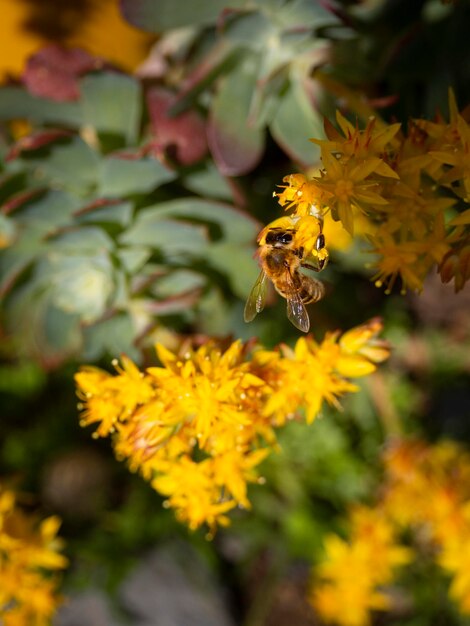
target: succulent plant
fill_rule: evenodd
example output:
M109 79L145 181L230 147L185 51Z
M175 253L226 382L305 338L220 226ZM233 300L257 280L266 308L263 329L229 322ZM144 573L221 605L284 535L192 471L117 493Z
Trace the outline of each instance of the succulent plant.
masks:
M0 267L4 325L24 351L39 358L50 367L73 355L94 361L106 353L116 354L123 351L139 360L137 345L140 336L154 328L165 328L165 316L172 316L172 329L189 329L202 318L197 330L204 330L204 319L210 319L208 302L224 293L225 298L245 297L257 272L251 258L258 222L230 203L230 188L216 170L201 160L205 150L196 119L180 116L171 122L182 127L175 130L191 146L176 153L186 168L164 160L165 142L171 142L171 133L161 134L159 145L148 130L148 119L159 126L151 107L166 94L149 92L146 105L139 80L108 69L72 76L78 95L54 97L54 83L42 87L41 98L18 86L3 87L0 100L0 118L12 132L18 132L18 120L27 120L29 132L11 145L5 133L1 147L4 159L0 182L1 217L0 222ZM230 329L230 323L219 315L218 330L223 333ZM205 199L192 190L205 189ZM200 148L194 152L191 135Z
M286 154L302 167L316 165L319 160L319 150L308 142L309 137L324 138L322 116L332 118L337 106L364 120L384 110L384 118L406 119L408 115L432 117L438 108L446 110L448 85L452 83L459 102L469 101L468 48L458 43L465 41L465 27L469 18L469 4L464 2L421 0L410 5L407 1L382 0L367 3L342 0L217 0L185 3L184 9L170 0L120 0L123 15L135 27L158 34L159 38L149 58L140 71L147 77L157 80L176 91L172 113L203 106L208 115L208 143L215 163L222 173L235 176L249 172L258 164L265 151L267 130Z
M309 136L323 136L323 123L319 109L322 87L311 75L315 67L325 62L329 53L328 32L343 28L338 18L320 2L308 0L274 0L234 1L214 0L203 3L187 3L183 11L177 3L166 0L156 3L151 0L121 0L123 15L136 27L162 34L143 70L146 75L177 86L177 96L172 111L177 112L197 104L208 108L208 142L215 164L224 175L236 176L249 172L258 164L264 152L267 129L285 152L301 165L311 165L318 160L319 152L308 141Z

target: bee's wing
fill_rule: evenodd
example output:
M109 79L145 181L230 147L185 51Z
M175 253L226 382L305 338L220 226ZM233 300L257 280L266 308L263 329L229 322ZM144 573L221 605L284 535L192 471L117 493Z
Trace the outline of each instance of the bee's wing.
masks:
M262 269L251 291L246 303L244 311L244 318L245 322L249 322L253 320L256 315L264 309L267 289L267 275Z
M288 290L286 294L287 308L287 316L291 323L300 330L306 333L309 331L310 323L308 313L302 300L299 291L295 285L289 269L286 270L286 283L288 287Z

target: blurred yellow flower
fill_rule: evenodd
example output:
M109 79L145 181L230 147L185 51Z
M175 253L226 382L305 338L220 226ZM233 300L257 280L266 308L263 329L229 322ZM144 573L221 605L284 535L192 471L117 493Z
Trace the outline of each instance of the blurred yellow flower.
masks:
M374 610L388 610L390 603L387 594L379 589L393 580L394 570L410 561L412 554L410 550L397 544L394 527L381 512L364 507L357 507L351 511L349 540L346 541L333 534L327 536L324 541L325 555L323 561L316 569L310 599L315 609L322 619L345 626L367 626L370 622L370 613Z
M22 72L26 59L34 52L46 43L45 39L26 31L23 25L28 15L28 9L27 5L17 0L1 0L0 7L1 5L0 36L1 45L0 66L0 80L2 81L10 75L17 75Z
M144 60L155 37L134 27L124 20L119 9L119 0L92 0L89 18L78 24L77 28L67 40L67 45L82 48L95 55L106 59L116 64L127 71L132 71Z
M92 0L83 20L74 20L70 35L60 42L71 47L80 47L93 54L104 58L128 71L134 70L144 59L154 38L150 35L133 27L124 20L119 11L119 0ZM34 9L26 3L15 0L1 0L0 39L1 43L0 68L0 80L4 80L9 75L17 76L22 73L25 63L29 56L51 41L45 37L34 33L25 26Z
M226 513L237 505L234 499L225 499L221 496L219 488L215 480L213 462L210 458L198 463L185 456L179 458L177 463L168 463L166 467L162 464L162 473L156 476L151 483L153 487L163 495L168 497L167 504L176 510L176 515L179 520L185 522L192 531L205 523L212 529L219 525L226 526L229 522Z
M6 626L30 626L48 626L52 617L60 602L57 590L60 580L57 572L67 566L67 559L59 553L63 546L57 535L61 520L54 516L39 522L34 517L26 515L17 505L14 493L0 485L0 622Z
M419 550L425 550L427 557L434 554L438 563L450 579L449 596L456 603L463 614L470 616L470 454L455 442L444 441L431 445L417 439L391 441L383 456L385 475L375 505L370 507L354 507L348 515L348 540L343 539L333 534L325 538L325 556L315 569L311 593L312 604L323 620L346 626L367 626L371 621L371 612L377 609L386 610L392 607L383 587L393 581L396 568L413 562ZM398 542L404 531L409 536L410 531L418 533L415 553ZM345 338L355 343L356 331Z

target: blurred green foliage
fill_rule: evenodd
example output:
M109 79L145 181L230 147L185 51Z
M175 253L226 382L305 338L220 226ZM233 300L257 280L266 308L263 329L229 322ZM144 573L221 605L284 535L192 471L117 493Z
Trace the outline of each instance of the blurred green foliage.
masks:
M54 129L43 128L9 148L3 145L4 165L1 190L5 211L3 232L13 240L0 256L6 330L19 338L19 352L34 355L49 366L73 355L88 360L125 352L139 361L136 340L170 316L179 316L181 328L198 322L197 302L204 310L204 302L222 291L226 297L244 298L256 276L256 267L250 261L258 223L240 210L219 199L204 199L185 188L180 173L153 157L139 154L143 105L140 85L135 78L105 72L85 77L80 84L82 97L78 103L59 103L49 108L49 102L32 97L21 88L4 88L0 117L7 121L24 115L39 125L54 124ZM216 172L203 166L190 172L191 187L200 184L216 190L206 194L229 197L228 189ZM55 129L57 123L68 128L62 132Z

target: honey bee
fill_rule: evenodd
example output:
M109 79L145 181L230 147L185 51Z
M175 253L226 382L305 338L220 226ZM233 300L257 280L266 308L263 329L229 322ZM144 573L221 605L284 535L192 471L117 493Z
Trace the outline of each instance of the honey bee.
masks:
M287 302L287 317L300 331L309 332L310 322L305 305L319 301L325 295L325 287L320 281L301 272L301 267L319 272L325 267L328 259L328 253L326 249L321 220L313 216L303 217L284 217L274 221L261 231L257 240L259 247L257 253L262 270L254 285L245 305L244 318L246 322L252 321L256 315L264 309L269 278L275 289Z

